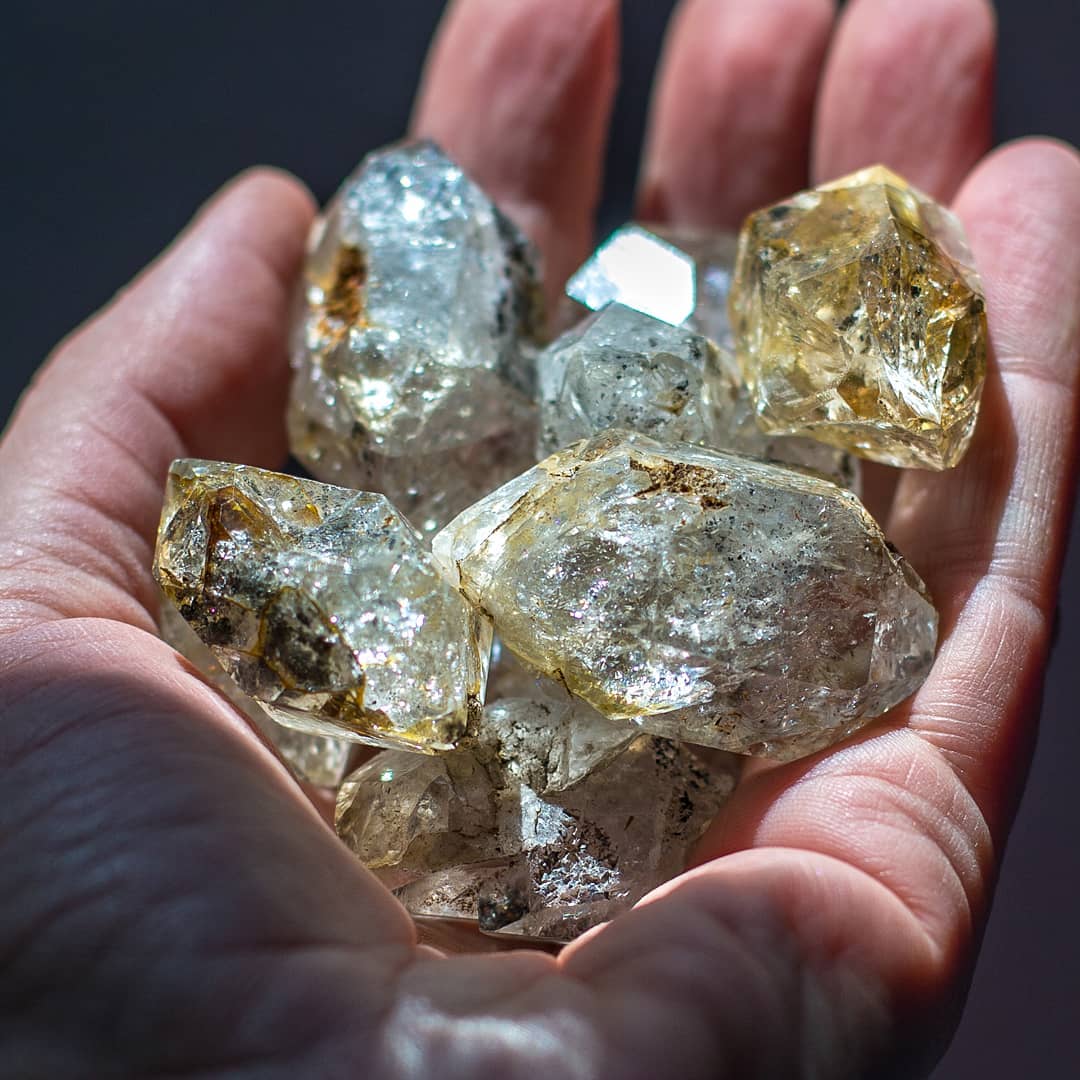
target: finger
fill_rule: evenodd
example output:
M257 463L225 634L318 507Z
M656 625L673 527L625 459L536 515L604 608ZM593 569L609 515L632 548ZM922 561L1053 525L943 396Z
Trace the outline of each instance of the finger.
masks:
M412 956L413 929L404 911L336 839L283 770L274 766L224 699L182 670L173 651L150 635L118 623L75 619L41 623L0 639L0 775L5 789L0 811L5 863L4 889L0 890L0 954L4 959L4 1059L14 1064L46 1045L51 1066L19 1075L210 1075L258 1060L258 1073L280 1059L299 1075L325 1075L330 1026L370 1040L379 1017L389 1009L396 974Z
M1077 405L1080 350L1080 154L1047 140L1027 140L1004 148L987 159L960 191L955 207L964 220L985 287L993 356L974 441L960 467L945 474L907 473L901 482L890 526L891 536L922 574L941 612L947 637L933 677L917 700L910 723L945 754L995 826L1005 818L1033 730L1069 523L1078 444Z
M271 466L282 462L287 448L282 418L288 387L286 341L293 289L313 211L310 197L295 180L264 169L240 178L211 201L183 236L113 303L60 346L24 397L0 447L0 498L7 509L0 524L0 567L8 571L0 611L0 631L31 616L52 617L73 614L114 617L148 627L157 602L148 570L168 463L177 456L205 456Z
M852 0L840 21L825 68L815 120L812 176L817 183L875 163L884 163L939 199L950 200L965 176L990 145L992 83L996 33L993 9L988 0Z
M545 257L547 286L553 298L589 249L600 186L606 132L616 83L618 3L612 0L457 0L445 17L430 56L414 114L413 132L439 141L540 247Z
M586 990L600 1015L597 1025L605 1037L606 1054L596 1075L682 1078L924 1075L912 1065L927 1048L914 1037L922 1012L917 1003L937 963L934 950L913 917L886 887L839 861L801 852L751 851L721 859L671 883L632 912L569 946L558 960L575 988Z
M640 197L640 217L688 225L738 227L748 212L806 186L811 123L816 88L834 17L833 0L782 0L750 4L740 0L683 0L669 30L651 112Z

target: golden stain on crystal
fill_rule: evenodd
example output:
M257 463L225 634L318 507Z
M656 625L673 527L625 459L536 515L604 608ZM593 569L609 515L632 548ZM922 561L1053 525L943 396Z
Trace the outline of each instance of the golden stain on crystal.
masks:
M364 324L364 291L367 280L367 266L363 251L355 244L342 243L337 250L331 274L328 281L324 283L319 326L319 331L330 345L341 341L352 327Z
M729 505L722 495L727 485L708 469L680 462L663 461L651 462L630 458L628 463L632 469L645 472L649 478L651 485L636 492L636 497L643 498L656 493L668 493L696 498L700 503L703 510L717 510Z
M770 433L806 435L872 459L897 466L942 469L958 464L973 434L986 367L987 339L985 304L959 219L889 170L877 165L750 215L743 228L730 304L738 355L761 428Z

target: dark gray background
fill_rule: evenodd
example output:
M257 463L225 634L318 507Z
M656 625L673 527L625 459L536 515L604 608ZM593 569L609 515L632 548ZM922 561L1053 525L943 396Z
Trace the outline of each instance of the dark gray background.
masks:
M55 340L102 303L173 236L201 201L231 174L254 162L268 162L292 169L324 200L363 151L400 136L440 0L191 3L180 5L99 0L94 4L55 1L8 10L0 53L0 95L5 143L4 345L0 365L0 422L7 416L20 389ZM960 1031L936 1079L1080 1076L1076 1050L1080 1010L1079 845L1075 843L1080 735L1074 721L1079 694L1080 552L1074 543L1063 594L1060 635L1051 672L1038 751ZM1080 142L1080 37L1075 0L998 0L1002 33L996 129L1000 139L1038 131ZM605 225L627 217L650 77L670 0L625 0L623 80L610 149Z

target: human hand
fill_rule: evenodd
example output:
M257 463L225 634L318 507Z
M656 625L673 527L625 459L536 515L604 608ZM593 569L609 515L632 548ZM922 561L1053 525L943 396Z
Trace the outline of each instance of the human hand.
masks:
M658 88L642 188L642 215L691 224L736 226L745 212L804 185L880 159L958 209L985 281L994 355L976 438L962 466L946 474L905 473L889 509L878 496L889 534L924 577L942 613L941 653L930 679L911 703L842 746L791 765L752 768L704 843L700 864L640 907L554 956L532 951L446 958L419 944L408 916L333 837L313 805L235 711L154 635L150 559L168 461L190 455L277 466L284 457L285 327L313 206L296 182L267 171L244 177L218 196L174 247L110 307L60 347L26 397L0 448L0 825L5 875L0 897L0 1074L22 1077L190 1075L432 1077L838 1077L913 1066L927 1052L967 965L1029 751L1047 652L1076 457L1080 290L1080 160L1072 150L1032 139L986 157L993 20L983 0L853 0L836 30L827 0L687 0L674 26ZM614 78L616 4L605 0L458 0L432 57L414 125L437 138L542 244L555 282L587 251Z

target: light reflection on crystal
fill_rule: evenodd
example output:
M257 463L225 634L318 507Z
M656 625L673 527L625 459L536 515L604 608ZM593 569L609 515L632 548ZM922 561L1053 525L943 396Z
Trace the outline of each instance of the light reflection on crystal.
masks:
M632 225L618 230L596 250L587 262L571 277L566 287L567 295L595 312L611 303L618 303L674 325L682 324L693 315L696 301L694 263L678 247L667 244L651 231Z

